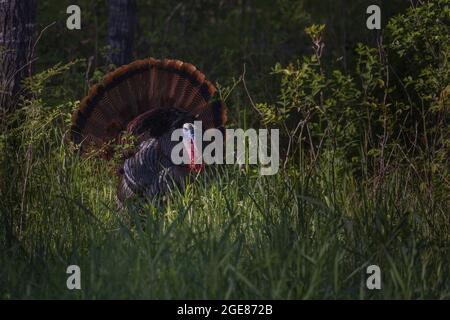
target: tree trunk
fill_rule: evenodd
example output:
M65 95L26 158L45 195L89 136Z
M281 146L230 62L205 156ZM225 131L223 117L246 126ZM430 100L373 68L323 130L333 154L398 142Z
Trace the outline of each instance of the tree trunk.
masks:
M36 8L36 0L0 0L0 113L13 109L17 101L17 97L21 90L21 82L23 78L31 74L31 65L33 41L33 36L35 24Z
M117 66L129 63L132 57L132 49L135 26L136 26L136 5L134 0L109 0L108 34L108 40L110 48L109 55L111 62Z

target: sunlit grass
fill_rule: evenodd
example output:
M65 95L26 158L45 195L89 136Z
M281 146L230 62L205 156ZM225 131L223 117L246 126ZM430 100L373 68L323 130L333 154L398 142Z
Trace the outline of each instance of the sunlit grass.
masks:
M430 207L428 195L408 180L406 171L393 172L373 189L372 184L343 171L333 178L326 158L312 171L301 170L306 164L291 162L286 170L274 176L260 176L251 168L245 173L232 166L221 166L216 174L209 171L192 180L184 194L175 194L164 204L133 204L128 211L118 211L114 197L117 182L109 167L99 160L80 158L63 139L64 129L55 129L44 139L35 141L36 151L29 151L29 146L21 145L13 152L5 145L2 154L0 285L0 297L5 298L203 298L215 299L248 298L302 299L310 298L449 298L448 202L437 199ZM72 264L80 265L82 273L82 291L71 291L66 288L66 267ZM382 273L382 289L371 291L366 288L366 267L372 264L380 265Z

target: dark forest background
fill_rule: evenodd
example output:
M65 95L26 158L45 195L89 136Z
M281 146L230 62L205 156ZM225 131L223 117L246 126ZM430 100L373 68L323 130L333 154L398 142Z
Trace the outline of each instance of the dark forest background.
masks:
M346 70L356 60L355 51L358 41L376 46L378 31L370 31L365 27L367 6L382 1L310 1L306 0L254 1L249 0L235 1L104 1L77 1L82 9L82 30L66 30L66 7L73 3L69 1L38 1L39 14L37 18L37 32L51 25L44 33L51 33L51 37L41 37L38 51L37 70L41 70L58 61L71 61L75 59L84 59L89 62L88 79L98 80L94 74L99 68L105 72L113 68L110 64L119 64L150 56L160 58L175 58L190 62L202 70L212 79L224 85L228 85L241 76L245 65L248 85L258 101L276 100L278 90L275 79L270 73L277 62L285 65L306 54L312 53L311 42L303 29L312 24L325 24L327 28L324 40L326 47L323 60L330 64L334 63ZM132 46L123 61L114 61L111 52L111 25L118 23L111 8L115 2L132 12L129 23L133 29L128 35ZM382 22L384 28L389 18L410 6L408 1L397 0L383 3Z

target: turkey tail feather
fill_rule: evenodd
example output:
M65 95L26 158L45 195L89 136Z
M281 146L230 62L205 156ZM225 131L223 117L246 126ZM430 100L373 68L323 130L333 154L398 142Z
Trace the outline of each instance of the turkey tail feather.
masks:
M223 128L227 120L227 109L223 101L218 100L210 103L204 108L198 116L197 119L202 121L202 128L205 130L212 128Z

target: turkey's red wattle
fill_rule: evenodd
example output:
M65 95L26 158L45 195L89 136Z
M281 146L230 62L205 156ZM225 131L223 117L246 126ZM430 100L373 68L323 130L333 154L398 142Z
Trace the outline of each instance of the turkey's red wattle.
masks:
M199 164L196 164L195 161L195 153L194 142L195 141L191 140L190 153L190 157L191 161L189 167L190 170L195 172L199 172L204 168L204 164L203 163Z

